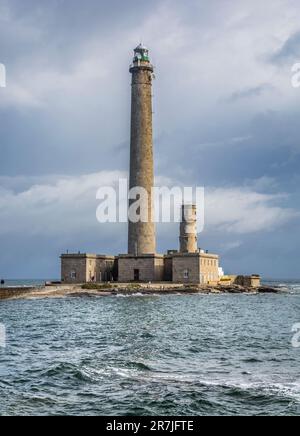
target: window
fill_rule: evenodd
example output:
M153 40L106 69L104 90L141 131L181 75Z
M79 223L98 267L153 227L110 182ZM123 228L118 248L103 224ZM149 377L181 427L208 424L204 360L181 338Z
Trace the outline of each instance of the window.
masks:
M71 271L70 276L72 280L75 280L77 276L76 271L72 270L74 271Z
M184 279L189 279L189 270L184 270Z

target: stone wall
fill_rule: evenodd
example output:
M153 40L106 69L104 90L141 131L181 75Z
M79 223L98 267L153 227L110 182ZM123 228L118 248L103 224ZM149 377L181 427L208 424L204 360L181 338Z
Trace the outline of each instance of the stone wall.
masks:
M119 282L124 283L131 282L135 281L135 270L139 270L139 281L144 282L163 281L164 277L164 260L163 256L153 255L136 257L128 255L118 257L118 278Z
M100 282L113 280L115 262L115 258L111 256L106 256L91 254L65 254L61 256L61 277L62 283L77 284L91 282Z
M104 257L97 257L96 266L96 281L99 282L112 281L116 279L114 271L115 267L115 260L114 258Z
M261 277L257 275L247 276L243 276L239 275L241 276L236 276L235 281L234 279L234 284L239 285L245 287L251 287L255 288L260 286L261 284Z
M12 298L25 296L37 288L26 288L20 287L22 288L0 288L0 300Z
M97 269L97 257L95 256L90 256L86 258L86 277L85 281L88 282L93 282L98 281L99 277L99 275Z
M199 255L186 254L177 255L173 256L173 266L172 270L173 282L178 283L200 283L200 268Z
M208 253L200 253L200 282L203 284L210 284L217 283L219 280L219 256Z
M154 281L159 282L164 281L165 279L165 266L164 257L162 256L156 256L155 259L155 269L154 274L155 278Z
M62 283L71 283L76 284L83 283L87 282L87 269L90 269L90 267L87 263L87 254L65 254L61 256L61 279ZM96 258L94 256L93 260Z
M250 287L260 287L261 285L261 277L257 275L252 275L250 278Z
M219 279L219 258L217 255L206 253L182 253L173 255L173 269L172 267L173 282L179 283L183 282L184 283L210 284L217 283Z
M172 282L173 280L173 258L171 255L167 255L164 259L164 281L168 281Z

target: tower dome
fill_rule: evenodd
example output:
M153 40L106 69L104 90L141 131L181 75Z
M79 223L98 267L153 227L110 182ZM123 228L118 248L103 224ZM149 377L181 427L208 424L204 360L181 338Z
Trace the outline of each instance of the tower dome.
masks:
M141 42L134 50L134 62L137 61L148 62L150 61L149 56L149 51Z

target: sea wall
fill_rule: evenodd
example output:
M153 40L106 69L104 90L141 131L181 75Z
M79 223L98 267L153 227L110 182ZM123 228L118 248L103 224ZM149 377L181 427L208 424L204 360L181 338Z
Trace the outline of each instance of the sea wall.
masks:
M0 288L0 300L18 297L25 296L35 290L37 289L32 287L30 288L26 288L22 287L18 288L6 288L2 287L4 288Z

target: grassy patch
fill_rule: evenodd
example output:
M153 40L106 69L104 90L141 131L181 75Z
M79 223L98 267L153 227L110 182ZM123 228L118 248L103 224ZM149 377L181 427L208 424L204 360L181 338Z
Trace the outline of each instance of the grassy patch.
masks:
M85 290L109 290L113 288L113 285L109 283L87 283L83 285L82 284L82 289Z
M142 287L142 286L136 283L130 283L132 284L128 284L126 287L126 290L132 291L136 290L140 290Z

